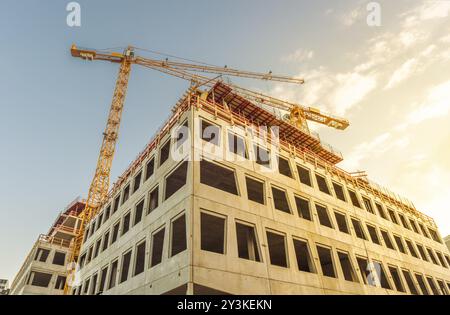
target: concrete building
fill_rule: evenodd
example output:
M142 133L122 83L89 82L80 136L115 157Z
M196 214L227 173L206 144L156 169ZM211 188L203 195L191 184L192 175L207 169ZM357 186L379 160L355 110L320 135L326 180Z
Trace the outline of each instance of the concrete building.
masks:
M173 109L173 113L143 151L114 185L107 200L87 227L79 261L79 284L72 289L72 294L350 294L450 294L450 255L433 220L415 209L412 203L362 177L353 176L335 165L343 158L336 150L322 143L317 135L305 133L233 92L227 85L219 83L209 93L184 95ZM259 128L266 125L279 127L279 142L275 134Z
M449 235L445 237L444 240L445 243L448 249L450 250L450 235Z
M84 207L84 201L77 199L67 206L65 210L61 212L47 234L43 234L39 236L12 283L10 293L12 295L59 295L63 294L63 290L66 279L67 270L66 265L69 259L71 241L79 228L80 222L78 215Z
M9 281L6 279L0 279L0 295L8 295L9 293Z

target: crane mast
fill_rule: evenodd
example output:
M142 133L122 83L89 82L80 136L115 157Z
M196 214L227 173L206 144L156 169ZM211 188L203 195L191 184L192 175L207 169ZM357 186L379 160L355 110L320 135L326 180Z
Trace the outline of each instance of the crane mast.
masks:
M86 202L85 209L81 212L79 216L81 223L79 230L74 240L70 255L70 262L77 263L83 240L84 233L86 225L96 213L102 203L104 198L107 196L110 182L110 172L115 151L116 143L118 138L121 119L126 92L131 69L131 59L133 55L132 49L128 48L125 53L120 66L113 97L109 113L105 130L103 134L103 139L94 176L90 186ZM70 264L73 269L69 270L69 277L74 280L75 264ZM68 294L69 288L68 281L66 281L64 293Z
M165 60L157 60L135 56L133 47L129 46L123 53L111 52L104 52L91 49L78 48L73 44L70 51L73 57L89 60L102 60L120 64L117 80L100 151L94 176L90 186L85 208L80 214L81 223L73 242L70 255L70 267L64 289L64 294L68 294L75 278L76 267L84 237L86 225L97 213L108 194L110 179L110 173L120 126L125 97L132 64L138 64L160 72L191 81L195 89L203 85L212 87L220 79L207 77L196 73L198 72L249 78L299 84L304 84L303 79L271 74L273 72L263 73L245 71L224 67L176 62ZM231 87L244 96L254 101L284 110L290 111L290 119L292 123L305 132L309 132L306 120L311 120L338 129L344 129L349 125L347 120L324 114L318 110L287 102L231 84Z

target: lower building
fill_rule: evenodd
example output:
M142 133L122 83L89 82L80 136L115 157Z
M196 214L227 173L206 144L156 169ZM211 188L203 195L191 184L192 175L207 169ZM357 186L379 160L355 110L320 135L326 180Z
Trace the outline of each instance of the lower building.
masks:
M449 235L445 237L444 240L445 243L448 249L450 250L450 235Z
M10 291L10 295L61 295L66 281L67 269L67 265L69 258L71 242L76 233L79 228L80 221L77 215L83 210L85 203L78 199L73 202L62 212L58 216L55 222L51 227L48 233L40 235L36 241L12 283Z
M0 279L0 295L8 295L9 293L9 281L6 279Z

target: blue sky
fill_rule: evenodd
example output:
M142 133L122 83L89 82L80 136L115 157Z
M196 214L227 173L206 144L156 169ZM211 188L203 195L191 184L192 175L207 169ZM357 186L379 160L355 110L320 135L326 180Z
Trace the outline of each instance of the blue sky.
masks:
M446 5L434 9L422 1L379 1L382 9L382 27L368 27L365 18L367 1L162 1L81 1L81 27L66 26L66 1L21 1L3 0L0 4L0 66L3 71L0 77L0 141L1 145L0 166L0 278L13 278L38 235L46 232L60 210L79 195L85 196L93 173L118 69L117 65L104 62L85 62L71 57L69 49L72 42L85 47L104 48L133 45L210 63L263 72L269 71L305 77L307 83L301 88L270 83L260 83L238 80L248 87L300 102L314 102L316 106L346 116L353 125L346 133L317 127L323 139L340 149L349 161L345 166L351 169L366 169L376 180L409 197L426 213L436 217L444 235L450 233L449 218L441 215L442 196L450 190L449 150L443 149L450 137L447 106L440 101L446 98L449 67L448 9ZM113 180L123 171L145 145L168 114L169 110L187 87L189 83L135 66L131 74L120 136L112 171ZM429 199L433 191L418 191L410 183L424 177L439 189L439 198ZM430 141L425 134L438 135Z

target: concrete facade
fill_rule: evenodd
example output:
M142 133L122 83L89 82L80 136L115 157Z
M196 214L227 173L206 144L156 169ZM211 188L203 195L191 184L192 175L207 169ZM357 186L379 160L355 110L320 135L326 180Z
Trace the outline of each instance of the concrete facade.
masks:
M450 250L450 235L449 235L445 237L444 240L445 243L448 249Z
M67 270L66 266L69 262L71 242L75 235L80 223L78 215L84 207L84 203L78 199L73 202L62 212L57 217L54 223L50 228L48 233L40 235L34 244L17 274L12 283L10 293L12 295L62 295L67 274Z
M108 200L88 227L80 257L79 285L73 288L72 294L347 294L450 294L450 254L433 222L417 212L405 211L405 206L398 202L388 202L379 193L356 186L344 178L337 177L326 167L283 148L277 154L288 162L271 172L249 157L255 157L254 145L267 146L267 139L256 137L246 128L233 128L232 133L241 133L245 144L245 157L241 161L219 160L212 152L229 154L231 141L228 134L233 123L217 114L199 106L189 108L177 116L173 129L188 124L189 138L170 137L170 132L162 133L147 155L136 163L134 168L120 184L115 186ZM180 138L185 152L178 154L188 162L170 157L161 164L161 157L165 157L168 140L175 149ZM216 139L208 141L202 140L201 125L203 120L220 129ZM250 191L248 177L262 185L262 203L250 200L255 191ZM183 167L187 163L185 179L177 177L173 185L171 173ZM299 173L302 168L308 170L311 184L305 184ZM218 174L205 179L201 172ZM113 236L115 225L119 227L116 240ZM205 226L202 218L210 220L211 225ZM153 160L153 172L147 172L150 167Z
M8 295L9 293L9 281L6 279L0 279L0 295Z

